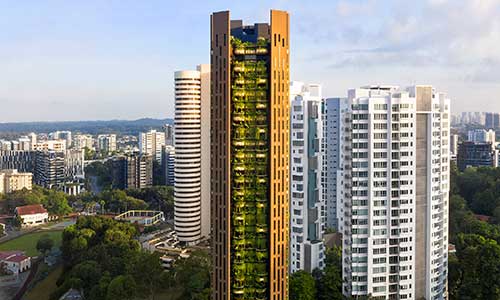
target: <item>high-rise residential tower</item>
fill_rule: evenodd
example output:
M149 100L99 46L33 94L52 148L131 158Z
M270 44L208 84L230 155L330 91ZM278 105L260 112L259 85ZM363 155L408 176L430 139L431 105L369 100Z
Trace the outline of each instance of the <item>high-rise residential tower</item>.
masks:
M165 145L165 134L163 131L151 130L147 132L141 132L139 135L139 150L141 154L147 154L152 156L154 160L160 163L162 162L162 146Z
M108 154L117 150L116 138L116 134L102 134L97 136L97 148L99 152L103 153Z
M290 111L291 123L290 130L291 134L290 173L290 212L291 216L290 261L290 269L292 273L302 269L311 272L317 268L323 269L324 263L324 252L323 233L325 229L325 205L322 193L322 153L321 148L322 144L321 91L321 86L316 84L307 84L293 81L290 86L291 113Z
M173 146L174 144L174 125L169 124L165 124L163 127L165 134L165 144L169 146Z
M211 107L211 137L212 245L213 257L212 300L238 299L268 299L283 300L288 299L287 288L289 249L289 87L289 17L287 12L272 10L270 24L260 23L244 26L241 20L231 21L229 11L214 13L211 17L211 76L212 80Z
M200 65L196 71L181 71L175 72L175 132L174 136L175 152L174 190L175 210L174 220L175 228L179 241L189 244L195 243L203 237L208 237L210 233L210 99L210 65Z
M349 101L345 98L331 98L323 100L322 109L323 130L322 151L322 180L323 196L326 207L326 228L339 231L339 223L344 221L342 214L343 210L341 200L343 196L341 187L343 176L343 162L344 160L342 148L342 141L351 136L346 132L341 129L348 128L346 115L350 110L350 106Z
M126 189L135 188L139 189L144 188L151 187L153 183L153 157L148 154L144 154L132 153L134 154L129 154L113 157L112 163L113 169L112 167L113 188Z
M175 150L174 146L170 145L164 145L162 148L163 154L162 163L162 167L165 181L164 184L168 186L174 186L175 178Z
M348 91L348 101L350 111L339 116L345 121L339 131L344 134L339 146L343 163L342 179L337 181L340 194L339 228L343 235L343 266L344 294L348 296L362 296L371 295L372 299L447 299L447 291L449 156L449 125L450 103L444 94L436 92L431 86L414 86L405 90L390 86L369 86Z

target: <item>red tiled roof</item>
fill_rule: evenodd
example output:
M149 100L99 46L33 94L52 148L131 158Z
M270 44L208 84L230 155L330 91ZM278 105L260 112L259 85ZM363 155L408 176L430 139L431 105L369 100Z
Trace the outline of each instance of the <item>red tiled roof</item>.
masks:
M34 205L28 205L24 206L16 207L17 214L20 215L25 215L38 214L47 213L47 210L40 204L36 204Z
M27 259L29 259L30 258L22 254L16 254L16 255L9 257L6 259L4 260L6 261L18 263L23 261Z
M24 253L20 251L0 251L0 261L5 260L5 259L14 255L21 255Z
M491 217L486 215L475 214L476 219L477 219L484 222L489 222L489 221Z

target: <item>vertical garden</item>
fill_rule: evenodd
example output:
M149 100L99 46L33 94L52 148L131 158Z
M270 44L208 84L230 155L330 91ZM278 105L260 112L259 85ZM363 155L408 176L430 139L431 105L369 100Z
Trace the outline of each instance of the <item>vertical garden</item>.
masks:
M231 103L231 158L231 211L231 262L232 268L231 281L232 298L237 300L256 299L267 299L268 273L268 241L269 237L268 194L268 161L269 157L268 118L268 92L269 88L268 79L268 41L260 38L256 43L244 42L233 37L231 41L233 51L231 77L232 86Z

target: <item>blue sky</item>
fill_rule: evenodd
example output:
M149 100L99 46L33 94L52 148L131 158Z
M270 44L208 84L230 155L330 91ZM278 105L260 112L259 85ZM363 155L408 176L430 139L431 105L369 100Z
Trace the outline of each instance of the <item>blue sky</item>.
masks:
M0 122L46 120L134 119L144 117L164 118L173 116L173 74L174 70L195 68L198 63L209 63L209 14L214 11L230 9L233 18L244 19L247 23L267 22L270 8L289 10L291 17L291 79L324 84L324 96L344 96L348 88L377 83L405 85L418 84L432 84L451 97L454 111L474 110L485 111L500 110L500 0L423 0L415 1L391 0L255 1L117 1L94 0L68 1L32 0L14 1L0 0L0 115Z

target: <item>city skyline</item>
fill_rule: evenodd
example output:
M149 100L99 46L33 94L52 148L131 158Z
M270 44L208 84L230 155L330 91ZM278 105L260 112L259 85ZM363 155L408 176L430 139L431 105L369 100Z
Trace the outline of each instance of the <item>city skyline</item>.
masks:
M500 90L499 53L495 51L500 43L500 3L493 1L458 1L432 0L416 3L411 11L393 0L381 2L368 1L321 1L312 6L295 1L288 2L278 1L270 3L257 1L243 5L218 1L214 3L176 3L175 8L170 4L155 1L123 5L93 1L62 4L54 1L15 3L11 1L0 4L0 8L6 13L0 24L9 29L1 34L0 66L4 71L0 76L0 103L9 107L9 112L0 112L0 122L23 121L41 121L156 118L173 117L174 99L172 89L173 71L189 68L193 62L208 63L208 14L213 11L231 9L239 19L253 19L261 23L267 19L268 8L288 10L291 16L291 79L322 84L325 97L340 97L349 88L370 84L388 83L402 86L431 83L454 99L453 112L468 110L500 111L500 107L492 99ZM462 11L468 11L470 22L462 22Z

